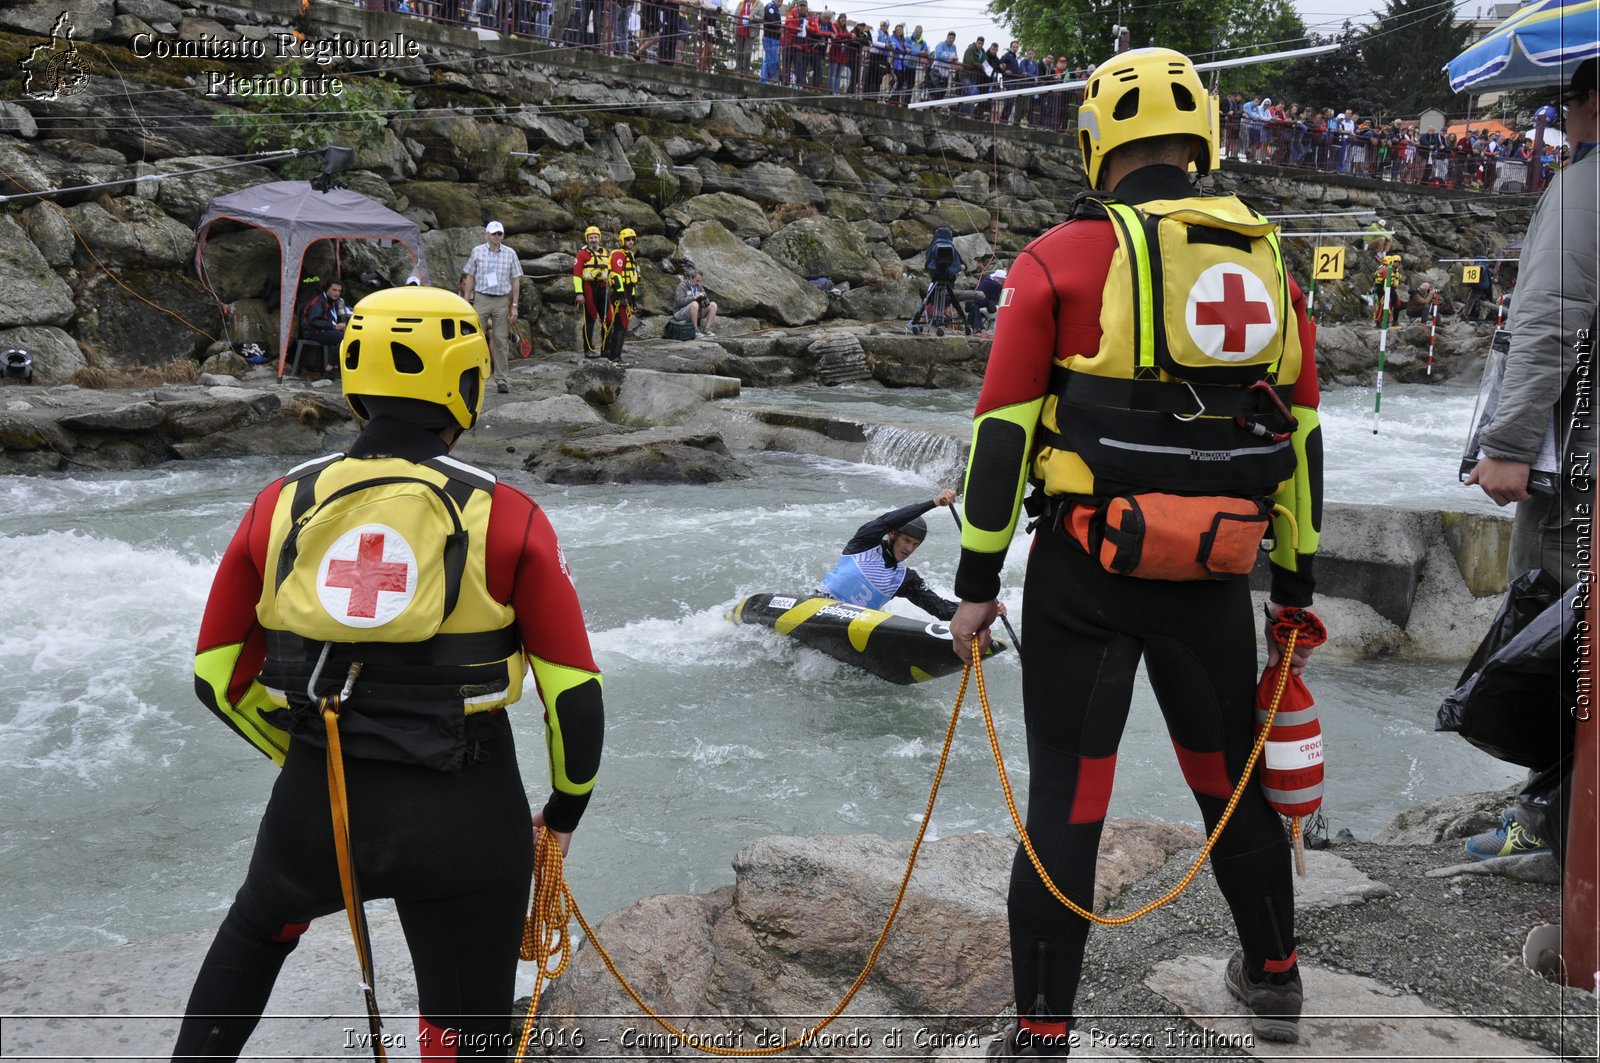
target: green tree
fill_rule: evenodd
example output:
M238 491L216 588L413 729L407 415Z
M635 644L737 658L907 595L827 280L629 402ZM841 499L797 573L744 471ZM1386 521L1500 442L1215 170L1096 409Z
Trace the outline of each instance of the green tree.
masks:
M1370 114L1384 106L1376 82L1367 67L1360 45L1364 31L1352 28L1347 21L1341 32L1332 38L1315 38L1313 44L1337 44L1338 48L1331 52L1296 60L1285 67L1279 84L1292 85L1300 103L1320 107L1332 107L1338 112L1348 107L1363 115Z
M282 95L262 97L259 109L233 111L219 115L217 121L238 131L251 150L311 150L332 144L356 148L369 147L381 141L391 115L410 112L411 105L406 91L380 79L340 77L342 92L319 95ZM268 76L282 80L299 78L311 72L297 63L284 63ZM285 172L309 172L315 164L302 158L286 167Z
M1112 56L1116 51L1115 26L1127 26L1131 47L1159 46L1174 49L1201 61L1298 46L1306 35L1303 24L1288 0L1167 0L1130 5L1113 0L990 0L989 10L996 20L1007 26L1024 45L1036 48L1042 54L1066 55L1073 68L1090 68Z
M1376 13L1380 20L1368 27L1359 44L1379 108L1388 115L1414 116L1430 106L1447 111L1460 110L1464 101L1450 90L1443 66L1465 48L1470 28L1467 24L1455 25L1454 7L1432 0L1389 0L1387 10Z

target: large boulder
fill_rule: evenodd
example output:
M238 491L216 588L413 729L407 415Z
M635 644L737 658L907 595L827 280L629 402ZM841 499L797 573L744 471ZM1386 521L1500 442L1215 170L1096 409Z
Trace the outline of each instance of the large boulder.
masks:
M401 140L392 130L385 128L376 143L358 147L354 166L361 171L369 171L390 182L407 180L415 175L417 167L415 161Z
M412 208L420 208L431 212L441 228L476 228L481 242L483 226L494 216L490 213L488 203L481 195L478 186L474 184L446 181L412 181L404 185L400 190Z
M266 296L281 286L281 252L279 243L271 233L254 227L224 232L213 231L206 241L203 258L206 280L222 301L229 302L241 299Z
M649 136L639 136L627 156L633 172L632 193L656 204L658 208L677 199L681 183L674 172L674 160Z
M816 1016L842 995L861 971L897 896L911 844L873 836L760 838L742 848L734 859L735 885L704 894L651 897L618 910L599 924L595 933L613 956L625 956L630 981L663 1012L697 1017L688 1029L721 1037L721 1047L751 1049L798 1035L801 1016ZM974 1016L994 1016L1010 1002L1012 982L1007 948L1006 889L1017 845L1008 837L975 833L923 843L894 927L854 1002L848 1027L835 1026L798 1052L803 1057L833 1059L904 1055L905 1047L886 1046L884 1035L914 1014L925 1036L954 1035L972 1026ZM591 943L575 948L568 974L547 986L540 1013L552 1030L582 1028L587 1036L623 1055L662 1058L678 1046L649 1038L624 990L607 973ZM1106 824L1099 855L1094 904L1096 910L1164 865L1174 853L1199 847L1204 838L1192 827L1121 820Z
M887 321L900 322L909 321L921 303L923 292L922 286L906 277L891 278L886 275L879 282L858 288L853 287L842 294L842 303L847 317L863 321Z
M777 206L793 204L806 204L820 209L827 205L827 197L813 182L790 168L761 160L746 168L736 180L736 184L744 189L743 194L752 200Z
M202 327L214 332L218 329L218 308L211 295L189 278L171 272L128 269L120 272L120 284L104 273L91 277L77 297L78 311L71 330L80 345L93 352L95 364L101 367L158 366L177 358L197 356L212 338L196 330Z
M441 117L422 118L407 124L407 135L424 145L426 157L455 169L463 176L486 185L503 185L512 181L523 165L523 159L510 153L525 153L528 149L526 134L517 126L458 115L446 115Z
M71 336L59 328L44 326L26 326L0 330L0 350L16 348L27 351L32 357L33 384L48 385L63 383L78 370L86 367L88 363L81 350Z
M114 12L113 5L99 0L34 0L0 9L0 28L34 36L49 37L59 24L65 36L57 38L64 45L69 42L86 43L95 40L109 29Z
M487 199L483 208L488 212L485 219L492 218L502 221L508 234L565 232L573 228L576 223L573 215L565 208L548 197L534 192L521 192L514 197Z
M10 137L2 137L0 141L0 195L21 195L56 186L56 176L53 170L59 163L44 152L30 144L24 144Z
M920 219L931 228L945 225L958 234L977 232L988 228L991 220L989 211L960 199L942 199Z
M196 238L193 229L174 219L148 200L136 197L126 197L112 201L116 214L95 202L85 202L66 209L85 246L80 251L79 268L87 268L96 263L111 268L138 267L183 267L193 256Z
M653 235L658 236L666 232L663 220L653 207L639 199L628 197L616 197L587 202L581 210L585 223L599 225L606 234L604 238L610 244L622 228L633 228L640 237ZM641 259L645 257L642 248L635 248L635 255Z
M806 278L826 277L856 285L868 283L883 272L855 225L843 220L821 217L801 219L786 226L763 243L762 250L785 268Z
M63 324L72 316L74 307L72 289L53 272L42 254L14 219L0 216L0 326Z
M679 240L680 255L704 271L706 287L726 315L753 315L791 326L807 324L820 319L827 310L827 296L778 264L771 257L739 240L718 222L698 222L688 228Z
M747 468L727 454L725 445L717 434L677 428L650 428L624 432L614 429L565 437L525 459L524 468L547 482L569 484L634 483L703 484L748 477Z
M30 238L52 268L59 269L71 266L76 241L64 211L53 202L39 202L18 215Z
M192 228L197 226L211 200L219 196L278 179L273 172L263 167L253 165L237 166L238 160L213 156L201 155L169 160L161 166L160 172L178 175L168 179L157 182L156 201L165 211ZM235 168L188 174L183 171L225 164Z
M698 195L673 205L663 212L663 217L685 229L697 221L714 221L741 238L751 237L764 238L772 234L771 224L762 208L750 199L726 192L717 192Z

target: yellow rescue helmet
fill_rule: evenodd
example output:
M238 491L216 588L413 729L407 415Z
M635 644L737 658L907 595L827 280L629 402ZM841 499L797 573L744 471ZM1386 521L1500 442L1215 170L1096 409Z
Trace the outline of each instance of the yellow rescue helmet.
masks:
M585 240L587 241L590 236L598 237L603 236L602 231L599 227L591 225L592 226L587 227L584 233Z
M631 239L636 239L638 234L631 228L624 228L619 233L619 242Z
M1181 53L1165 48L1140 48L1121 53L1097 66L1086 84L1078 119L1084 169L1091 188L1098 188L1106 158L1112 150L1134 141L1174 134L1186 134L1200 138L1207 148L1195 162L1201 174L1209 172L1212 140L1207 94L1191 61Z
M482 405L485 382L490 376L491 356L476 311L463 297L443 289L428 287L403 287L378 290L355 304L340 351L343 387L348 404L359 418L371 418L362 397L408 398L444 407L464 430L474 426Z

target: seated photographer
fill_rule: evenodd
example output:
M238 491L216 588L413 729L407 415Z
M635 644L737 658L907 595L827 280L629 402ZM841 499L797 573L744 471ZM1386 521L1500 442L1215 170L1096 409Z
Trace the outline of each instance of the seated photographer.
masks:
M715 338L713 328L717 313L717 303L709 299L703 284L703 271L694 268L678 283L673 300L673 321L690 323L705 338Z

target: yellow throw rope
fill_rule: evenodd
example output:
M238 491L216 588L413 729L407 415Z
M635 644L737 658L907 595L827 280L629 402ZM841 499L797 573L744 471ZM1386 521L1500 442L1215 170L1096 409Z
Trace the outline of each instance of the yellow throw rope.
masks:
M383 1042L381 1017L375 993L375 972L367 923L350 852L349 814L343 766L342 747L337 722L342 699L338 694L321 698L321 709L327 738L326 763L335 850L344 902L363 980L362 987L368 1015L374 1059L386 1063L387 1057ZM359 669L352 671L352 682Z
M973 640L972 663L964 670L925 810L891 909L862 970L834 1009L823 1019L782 1045L758 1047L727 1047L676 1026L652 1009L623 975L583 915L563 877L561 851L548 830L540 831L535 856L535 882L530 912L524 929L521 958L536 964L535 984L524 1022L515 1059L522 1063L532 1037L545 978L557 978L569 965L571 945L566 929L569 918L577 920L605 966L643 1013L687 1047L706 1054L731 1057L775 1056L805 1044L838 1018L854 998L875 965L900 910L930 822L971 676L976 675L978 692L991 748L1011 818L1032 864L1050 893L1071 911L1100 925L1123 926L1171 902L1192 882L1236 808L1264 745L1287 681L1296 635L1292 631L1284 651L1284 664L1268 716L1225 811L1184 880L1162 897L1127 915L1103 918L1077 905L1059 890L1044 870L1019 815L1005 769L993 721L977 639ZM549 961L559 951L560 960L552 970Z
M1283 664L1265 725L1257 739L1223 814L1189 870L1178 884L1161 897L1126 915L1113 917L1101 916L1080 906L1064 895L1046 872L1020 817L1006 772L996 733L979 655L977 636L973 637L973 659L976 665L978 691L988 736L1007 806L1023 847L1046 889L1062 904L1076 914L1096 924L1107 926L1126 925L1168 904L1183 892L1195 878L1230 819L1248 783L1265 744L1286 684L1297 634L1291 631L1283 653ZM957 710L959 714L960 699L958 695Z

